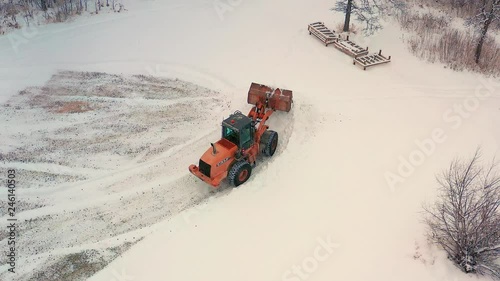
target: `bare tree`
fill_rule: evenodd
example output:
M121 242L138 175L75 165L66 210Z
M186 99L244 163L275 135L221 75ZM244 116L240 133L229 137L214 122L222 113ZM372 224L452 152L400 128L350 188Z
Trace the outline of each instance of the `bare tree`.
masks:
M350 22L350 18L352 10L352 1L354 0L348 0L346 5L345 14L345 18L343 30L344 32L348 32L349 30Z
M500 0L481 0L481 7L479 13L472 18L468 19L467 24L476 27L479 32L479 37L475 53L475 62L479 63L480 58L483 45L489 29L492 23L499 22L500 20Z
M425 213L425 221L429 229L429 239L439 245L445 250L451 260L466 273L475 273L492 276L500 279L500 266L497 260L500 256L500 177L496 170L496 164L493 163L485 168L480 164L480 153L479 149L469 161L455 160L442 175L438 177L439 189L438 201L433 205L424 207Z
M41 13L46 20L53 18L58 22L61 22L70 18L76 14L81 14L84 10L88 11L88 0L0 0L0 29L3 34L4 30L4 27L11 29L22 27L18 21L18 16L23 18L26 26L30 26L32 20ZM94 0L96 13L100 12L101 8L104 7L104 0ZM119 12L125 9L122 3L118 3L113 5L113 11ZM106 0L107 6L110 1ZM111 1L115 4L115 0Z
M330 10L345 13L344 27L343 30L345 32L349 31L350 22L352 14L356 16L357 20L365 24L363 31L366 35L370 35L381 29L380 17L389 13L390 10L394 8L402 11L406 7L404 2L400 0L338 0L335 7Z
M47 11L47 0L40 0L40 7L42 11Z

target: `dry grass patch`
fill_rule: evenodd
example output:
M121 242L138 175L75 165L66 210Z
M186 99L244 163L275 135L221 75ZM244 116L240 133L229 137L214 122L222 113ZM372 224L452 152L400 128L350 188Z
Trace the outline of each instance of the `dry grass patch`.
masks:
M73 101L71 102L57 102L55 105L59 107L53 111L59 113L81 113L93 110L88 102L78 101Z
M358 31L359 33L358 27L351 23L350 27L349 28L349 32L347 33L358 34ZM343 22L339 22L336 26L336 30L334 30L338 33L343 33L344 24Z
M418 12L408 13L398 14L397 18L402 28L409 33L404 39L407 44L410 51L416 56L433 63L442 63L449 68L458 71L468 70L494 76L500 75L500 49L498 43L490 36L487 37L483 46L481 58L478 64L475 64L474 55L478 40L478 36L471 30L467 29L459 30L450 25L452 17L440 14L435 14L428 12L420 14Z

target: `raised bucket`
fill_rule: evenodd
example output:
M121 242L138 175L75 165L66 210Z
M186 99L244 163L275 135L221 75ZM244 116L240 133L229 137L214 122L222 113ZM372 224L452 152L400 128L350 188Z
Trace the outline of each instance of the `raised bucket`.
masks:
M277 88L275 89L268 86L256 83L252 83L249 90L248 95L247 101L249 104L256 105L260 102L266 105L266 107L275 110L288 112L291 110L291 106L293 102L293 96L292 91Z

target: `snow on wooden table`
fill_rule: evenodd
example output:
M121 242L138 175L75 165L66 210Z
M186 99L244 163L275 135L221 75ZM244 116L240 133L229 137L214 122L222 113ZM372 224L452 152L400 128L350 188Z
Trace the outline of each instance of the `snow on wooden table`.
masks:
M349 40L348 36L346 40L340 40L332 44L336 47L336 48L350 56L355 58L359 56L367 55L368 53L368 47L364 48Z
M353 63L354 65L358 64L362 66L365 71L367 67L369 67L386 63L389 63L391 60L391 56L386 57L382 55L381 50L378 53L367 55L362 56L354 58Z
M339 36L336 35L334 31L329 29L325 26L323 22L316 22L308 25L309 35L313 35L319 39L327 46L332 43L336 42L339 40Z

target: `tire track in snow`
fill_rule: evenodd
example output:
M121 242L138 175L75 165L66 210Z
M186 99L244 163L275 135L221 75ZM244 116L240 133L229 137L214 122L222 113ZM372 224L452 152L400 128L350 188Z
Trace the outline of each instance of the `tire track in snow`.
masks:
M193 151L204 145L204 139L215 134L219 131L211 127L206 130L190 131L184 137L193 136L185 141L179 142L142 163L136 163L137 159L113 172L95 173L93 178L71 184L61 184L54 188L22 189L19 194L27 200L40 197L52 199L50 206L18 212L18 221L23 221L21 230L30 241L31 247L19 255L23 257L19 259L20 268L28 268L29 263L39 269L46 268L40 260L49 257L53 260L58 256L78 252L90 247L92 249L115 246L121 243L136 241L151 231L155 223L166 219L209 196L206 190L196 189L197 185L193 185L193 179L188 176L187 165L180 173L173 169L165 172L165 167L173 167L187 157L191 158ZM192 110L196 110L196 106L203 105L209 106L211 110L203 111L204 119L211 119L224 109L224 105L214 103L225 99L223 94L214 95L211 90L208 97L197 91L190 91L189 95L200 95L179 98L166 102L173 106L174 113L162 117L166 118L175 117L184 112L183 108L177 108L176 104L186 103L193 106ZM181 118L180 123L169 126L170 130L178 130L195 126L193 120ZM118 103L113 99L98 99L116 106L131 107L125 103ZM125 190L109 191L108 187L123 182ZM56 126L65 126L79 120L72 115L66 123L56 123ZM48 114L41 108L21 107L29 111L38 110L40 114ZM100 243L113 235L114 243ZM78 168L58 166L57 170L62 167L78 173ZM72 97L53 95L63 100L71 100ZM93 119L86 119L84 114L82 118L87 121L79 124L86 124ZM41 163L38 168L44 169L49 167ZM71 151L67 151L65 157L71 157ZM68 74L62 76L66 84ZM179 90L193 89L193 87L184 87ZM82 96L79 98L94 98L91 96ZM19 99L18 102L26 102L26 99ZM144 177L149 174L153 174L152 178ZM136 105L141 105L141 98ZM53 132L57 127L48 130ZM174 84L173 89L180 85ZM180 83L176 79L173 83ZM201 87L194 87L201 91ZM116 115L114 110L111 116Z
M201 155L198 151L202 152L209 147L208 143L220 137L220 127L216 126L202 131L195 137L180 143L142 163L136 163L144 157L140 155L131 162L114 172L104 171L87 180L68 184L62 184L50 189L23 189L23 198L47 197L53 199L53 205L17 213L20 220L32 220L24 231L32 240L33 249L38 249L37 254L29 253L26 259L21 259L19 264L38 264L36 268L46 267L39 261L49 257L62 256L88 249L101 249L143 237L155 229L155 221L161 223L186 210L202 204L211 198L215 199L224 196L230 196L232 188L223 189L219 192L210 193L210 188L204 183L190 174L184 165L166 172L164 167L170 167L184 163L187 157L195 164ZM285 153L295 124L294 112L296 105L289 113L275 112L267 123L280 134L278 152L270 159L262 159L256 168L253 178L264 176L266 167L273 164L274 159ZM206 73L193 73L189 67L178 67L189 74L219 86L230 93L235 88ZM173 104L198 100L209 102L211 98L224 99L231 97L224 92L217 97L189 97L165 102ZM48 230L54 235L51 239L45 239L46 231L39 232L36 236L31 234L39 228L42 221L45 229L62 229L56 232ZM226 116L232 113L221 107L211 113L206 119L216 119L220 113ZM108 193L109 186L124 184L124 190ZM95 221L98 217L103 217L95 222L95 229L86 227L86 223ZM137 214L145 224L139 228L136 217ZM113 243L104 238L109 233L115 239ZM119 218L132 219L132 222L122 223ZM49 241L61 241L57 246L51 245ZM250 104L240 109L245 112L250 109ZM106 98L96 98L103 102L112 102ZM161 202L161 205L148 205L153 201ZM104 233L100 226L103 222L107 227ZM145 183L140 179L152 175ZM65 243L76 237L78 242ZM72 233L65 232L74 228ZM70 122L78 122L78 118ZM145 210L143 206L151 206ZM113 225L116 220L119 225ZM161 77L165 74L160 72ZM228 103L233 101L229 98Z

